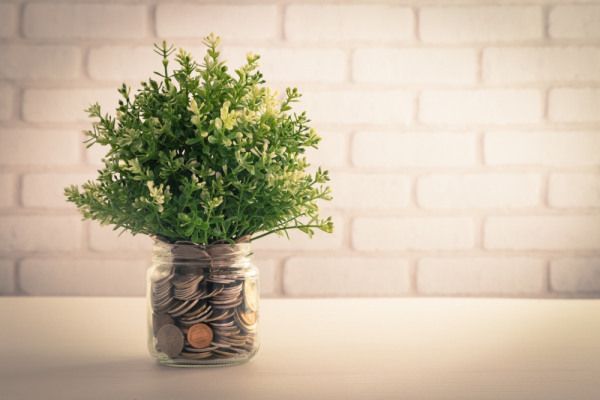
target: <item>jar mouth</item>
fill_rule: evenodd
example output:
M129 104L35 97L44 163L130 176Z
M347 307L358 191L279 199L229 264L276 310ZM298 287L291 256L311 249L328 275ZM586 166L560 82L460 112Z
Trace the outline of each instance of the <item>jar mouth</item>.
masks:
M153 258L157 261L168 262L193 263L199 266L208 266L212 267L225 266L230 266L247 262L252 253L251 244L248 235L235 243L222 243L218 242L207 245L199 244L188 241L180 241L170 242L160 237L154 237Z

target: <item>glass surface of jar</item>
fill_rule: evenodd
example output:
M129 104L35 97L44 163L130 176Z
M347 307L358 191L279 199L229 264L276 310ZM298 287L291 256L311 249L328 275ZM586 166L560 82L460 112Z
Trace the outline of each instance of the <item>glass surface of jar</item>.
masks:
M153 251L152 266L148 269L147 280L148 345L151 354L160 364L185 367L219 366L243 363L252 358L259 348L258 332L259 302L259 270L250 262L251 246L248 241L234 244L214 244L206 246L185 242L169 243L160 239L155 239Z

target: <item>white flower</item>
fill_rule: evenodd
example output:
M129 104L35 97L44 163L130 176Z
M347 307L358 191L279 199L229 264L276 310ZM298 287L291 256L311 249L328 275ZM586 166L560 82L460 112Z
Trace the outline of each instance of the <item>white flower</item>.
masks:
M164 187L162 183L156 188L153 181L147 181L147 186L149 190L150 195L154 202L158 207L159 212L162 212L164 209L165 196L164 191Z

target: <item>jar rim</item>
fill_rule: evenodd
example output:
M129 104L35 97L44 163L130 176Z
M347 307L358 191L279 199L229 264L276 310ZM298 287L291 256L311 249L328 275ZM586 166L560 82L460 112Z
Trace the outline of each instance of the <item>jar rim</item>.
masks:
M223 263L235 263L247 258L252 255L250 237L248 236L242 238L235 243L219 242L212 243L207 245L195 243L190 241L179 241L171 242L159 236L154 236L154 257L161 259L176 259L182 261L191 261L212 264L216 262Z

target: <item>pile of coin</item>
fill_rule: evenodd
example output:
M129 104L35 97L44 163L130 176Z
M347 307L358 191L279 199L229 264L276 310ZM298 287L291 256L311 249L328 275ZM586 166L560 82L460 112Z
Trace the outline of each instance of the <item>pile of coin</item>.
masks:
M168 271L166 275L151 281L152 329L156 351L166 354L171 359L199 360L248 358L256 349L257 345L256 331L258 315L258 288L256 276L246 276L237 268L178 268L175 263Z

